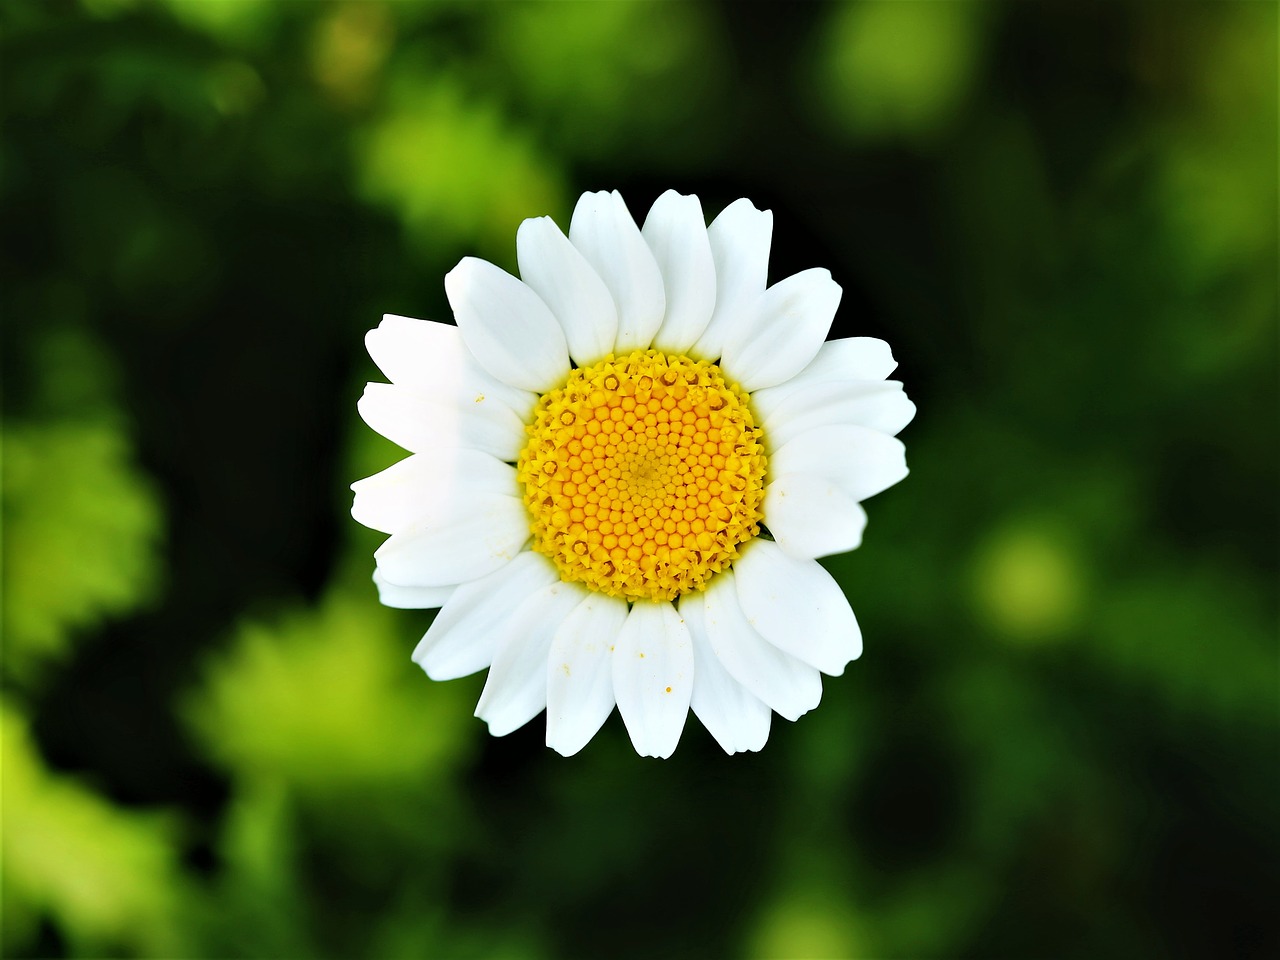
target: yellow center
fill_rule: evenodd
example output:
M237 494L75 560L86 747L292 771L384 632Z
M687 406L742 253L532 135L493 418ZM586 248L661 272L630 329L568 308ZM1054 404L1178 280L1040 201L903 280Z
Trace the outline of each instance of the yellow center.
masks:
M738 546L759 533L766 458L744 393L726 379L716 364L644 349L573 370L564 385L541 396L517 467L532 520L533 547L556 562L562 578L626 600L668 600L703 587L737 557Z

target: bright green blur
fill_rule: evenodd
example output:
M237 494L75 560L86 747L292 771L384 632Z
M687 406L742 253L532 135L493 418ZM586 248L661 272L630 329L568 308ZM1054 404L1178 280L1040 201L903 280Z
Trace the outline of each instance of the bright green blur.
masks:
M1264 957L1277 947L1277 724L1277 7L1265 2L1110 4L867 2L748 6L722 2L257 2L253 0L9 0L0 11L3 366L2 896L5 957ZM541 720L498 742L471 715L484 677L432 684L408 658L432 614L380 608L369 577L379 536L350 521L348 485L402 455L358 421L354 400L375 372L361 339L384 311L448 320L442 276L467 254L514 268L514 232L522 218L551 213L564 227L578 192L617 187L638 216L666 187L699 194L709 215L744 194L776 214L772 278L825 265L846 290L836 333L888 338L920 415L903 433L913 475L866 505L871 520L861 550L828 561L858 613L867 650L795 725L777 718L763 754L726 758L692 717L672 761L637 759L616 714L581 755L566 761L542 746Z

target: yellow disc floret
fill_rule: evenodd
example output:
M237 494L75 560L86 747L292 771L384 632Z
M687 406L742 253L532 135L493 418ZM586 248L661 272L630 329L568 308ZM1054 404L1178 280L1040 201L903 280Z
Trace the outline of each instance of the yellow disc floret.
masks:
M736 558L740 544L759 534L766 458L744 393L715 364L644 349L573 370L564 385L541 396L517 467L532 520L533 547L556 562L562 578L626 600L669 600L702 587Z

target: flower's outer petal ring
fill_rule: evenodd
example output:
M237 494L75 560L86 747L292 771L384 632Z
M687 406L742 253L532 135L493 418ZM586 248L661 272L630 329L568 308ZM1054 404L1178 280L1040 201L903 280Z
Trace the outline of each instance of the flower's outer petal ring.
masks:
M530 419L537 400L537 394L510 386L490 376L478 363L467 348L457 327L452 325L386 314L378 327L366 333L365 342L370 356L392 383L441 402L467 407L471 405L507 406L522 424Z
M763 422L763 433L771 449L777 449L808 430L823 426L848 424L865 427L892 436L901 431L914 417L917 408L906 396L899 381L863 381L854 381L815 383L800 387L773 404Z
M584 193L579 199L571 219L569 237L573 244L593 267L610 291L617 307L618 329L613 351L620 354L649 347L663 320L665 309L665 295L661 273L656 260L619 193L601 191Z
M505 566L484 577L458 586L440 611L413 653L413 658L434 681L449 680L472 674L491 665L498 637L504 634L516 612L527 598L558 580L558 574L551 561L539 554L526 550Z
M463 259L445 278L445 289L464 342L473 356L490 375L511 386L542 394L562 382L570 370L567 342L562 328L548 307L534 291L518 279L489 262L469 257Z
M613 656L613 684L618 707L637 753L643 756L670 757L678 744L688 713L694 681L694 660L688 629L672 604L665 601L639 601L634 604L618 637Z
M617 638L628 615L627 603L622 599L591 591L564 620L554 635L545 669L547 693L547 745L566 757L578 753L604 724L615 705L612 671L612 655Z
M709 323L716 299L716 273L703 212L697 196L685 196L668 189L652 206L641 231L660 268L666 295L665 317L653 340L654 348L670 353L683 353L692 347Z
M395 534L408 530L412 524L435 511L456 512L452 505L460 496L468 501L480 492L518 497L521 493L515 467L479 450L443 448L429 454L415 454L372 476L353 483L354 499L351 515L361 524L388 534Z
M447 510L423 517L389 538L375 553L377 564L391 582L427 586L439 586L462 583L485 576L513 559L530 537L527 509L519 498L498 494L460 490Z
M699 591L681 596L678 610L688 626L694 651L694 685L691 701L691 709L726 753L761 750L768 738L772 714L770 708L730 676L711 648L706 626L704 593Z
M517 255L521 279L538 294L551 310L564 330L570 356L580 367L596 362L613 350L618 330L618 317L613 298L603 280L549 216L524 220L517 232Z
M760 211L745 197L727 206L707 229L716 275L716 299L710 323L688 354L697 359L716 360L721 357L729 334L738 325L752 317L765 290L773 224L772 211Z
M836 483L853 500L862 501L901 481L908 473L905 458L905 449L901 441L874 430L853 425L820 426L803 433L781 447L770 458L770 471L777 476L793 473L808 473L824 477Z
M888 344L881 340L867 337L855 337L838 339L824 343L811 363L792 378L773 387L762 389L752 393L752 404L762 417L767 418L782 399L803 387L821 383L861 380L884 380L897 366Z
M402 586L388 582L379 570L374 571L373 580L378 590L380 602L385 606L401 609L420 609L442 607L453 594L455 587L451 586L436 587Z
M801 559L814 559L855 549L860 545L867 520L865 511L830 479L812 474L786 474L770 482L765 488L763 504L764 521L779 547L789 555Z
M504 736L533 719L547 704L547 660L554 635L569 615L587 595L586 589L579 585L558 581L530 595L514 613L498 641L487 679L474 714L487 723L491 736Z
M747 391L762 390L793 378L815 358L829 331L843 292L825 269L814 268L790 276L766 290L746 323L737 324L726 331L723 349L723 367Z
M704 593L706 631L713 651L731 677L784 718L792 721L817 706L821 697L821 676L818 669L786 653L762 637L754 628L741 608L733 572L727 571L715 576Z
M844 593L832 577L816 560L791 558L777 544L758 539L747 546L733 565L739 603L743 613L757 632L776 647L830 675L840 676L848 663L861 655L862 643L860 628Z
M523 423L507 405L473 402L468 406L420 394L400 385L372 382L367 385L357 405L360 415L373 430L410 452L429 454L441 448L471 448L484 451L505 460L514 460L527 439Z

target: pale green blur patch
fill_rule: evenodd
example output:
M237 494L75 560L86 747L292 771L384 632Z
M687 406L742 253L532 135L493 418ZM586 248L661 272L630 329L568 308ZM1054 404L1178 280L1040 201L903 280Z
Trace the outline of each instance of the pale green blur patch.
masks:
M324 952L312 936L304 907L306 895L298 853L298 831L286 784L278 778L245 778L235 783L235 792L227 808L218 837L218 856L222 867L216 879L210 908L205 912L203 939L216 954L238 956L318 956Z
M134 465L128 443L115 425L104 423L4 424L3 496L5 556L3 575L4 666L9 675L27 679L39 662L63 655L75 631L131 610L152 595L158 580L163 517L159 501L150 480Z
M1012 641L1034 643L1059 637L1076 623L1086 594L1084 566L1067 537L1050 525L1036 522L1020 522L997 529L980 549L973 566L973 596L978 609L988 624Z
M467 94L446 79L420 80L405 76L393 85L388 112L374 120L357 147L360 188L364 198L390 208L401 220L409 236L427 251L442 249L445 240L466 247L479 244L484 251L505 253L509 260L513 234L522 219L565 208L565 189L559 164L541 152L530 137L510 124L496 106Z
M210 67L206 75L207 90L214 106L223 116L238 116L250 113L261 104L266 95L266 88L259 73L248 63L233 59L227 59Z
M248 622L241 627L227 652L214 657L206 668L204 682L186 703L185 716L207 752L218 764L244 777L277 778L308 795L343 794L357 788L387 789L445 775L453 769L480 724L469 721L466 685L430 685L410 660L412 640L406 640L393 612L376 606L372 583L365 598L333 590L317 611L291 611L270 624Z
M161 817L127 812L70 779L49 774L30 741L25 719L6 706L0 707L0 740L4 761L3 794L4 828L0 844L4 867L3 903L4 911L3 941L6 949L27 942L42 918L52 919L77 956L119 955L122 951L148 956L175 956L180 944L179 924L180 908L188 894L178 862L171 823Z
M268 0L161 0L163 6L167 8L174 18L185 26L228 44L253 46L263 42L280 18L282 5ZM100 5L103 0L95 0L95 6Z
M865 955L863 942L850 899L844 898L824 884L810 880L798 882L779 894L766 909L749 943L747 956L763 958L845 958Z
M347 3L334 5L311 27L310 60L313 77L340 106L356 107L368 101L376 92L381 70L392 49L395 38L395 24L388 7L375 3Z
M1189 87L1187 109L1166 119L1168 129L1175 137L1175 149L1160 149L1162 168L1155 184L1170 233L1182 242L1184 261L1181 266L1202 283L1237 274L1243 265L1254 264L1262 270L1274 270L1277 191L1274 129L1261 119L1275 116L1277 108L1275 63L1276 35L1274 7L1262 4L1236 4L1231 15L1206 22L1194 51L1193 82Z
M955 0L909 2L876 2L846 3L834 10L822 29L811 80L814 96L830 120L854 137L902 137L924 139L946 126L969 93L980 60L985 12L980 4Z

